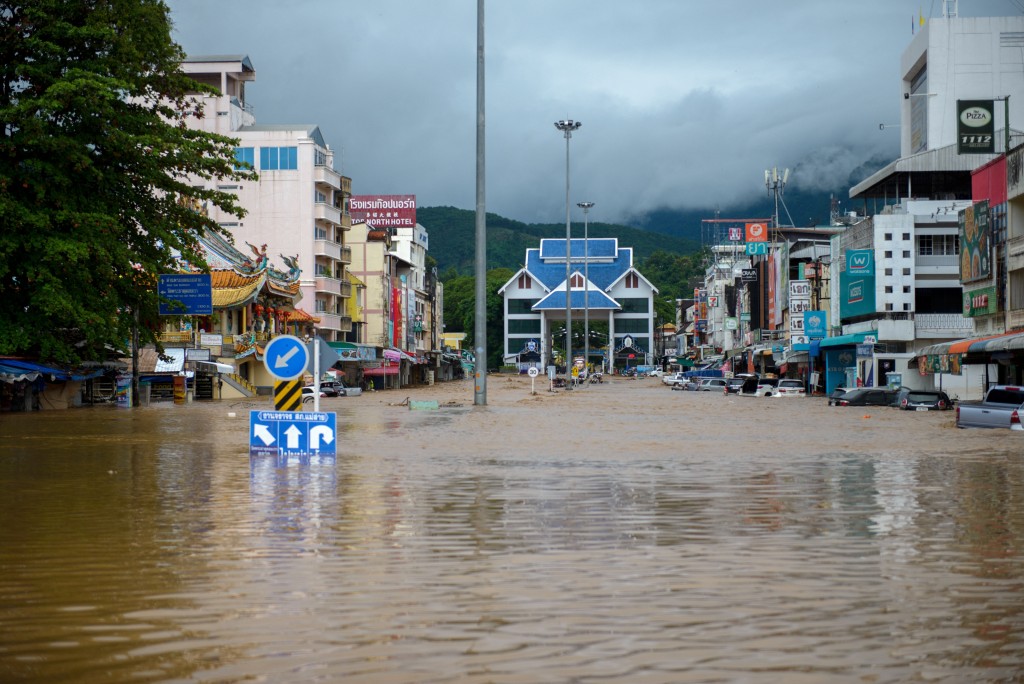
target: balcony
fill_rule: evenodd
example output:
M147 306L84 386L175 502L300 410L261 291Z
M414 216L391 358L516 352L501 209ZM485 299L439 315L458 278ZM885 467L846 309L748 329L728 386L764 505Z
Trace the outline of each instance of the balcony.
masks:
M338 328L340 332L351 332L353 323L351 316L343 315L339 317L339 328Z
M340 280L340 287L339 296L346 298L350 298L351 294L352 286L350 281L346 279Z
M316 219L329 222L335 225L341 225L341 210L324 202L316 202L314 206L315 213L314 215Z
M351 247L343 245L340 248L340 254L338 259L347 265L351 264L352 258L352 252Z
M939 274L959 276L959 257L956 255L922 255L918 254L915 258L915 271L916 275L921 275L925 274L934 275Z
M322 320L318 327L321 329L338 331L342 331L340 324L341 320L341 316L324 311L318 311L314 314Z
M337 279L325 276L317 275L315 279L315 289L317 293L323 293L337 295L341 295L341 281Z
M342 190L342 177L336 170L324 165L316 165L314 173L314 179L316 183L324 184L337 191Z
M324 239L317 239L314 243L315 255L329 258L335 260L340 260L342 252L342 246L338 243Z
M917 337L924 339L962 338L971 336L974 332L975 328L973 319L965 317L961 314L919 314L914 315L915 332Z

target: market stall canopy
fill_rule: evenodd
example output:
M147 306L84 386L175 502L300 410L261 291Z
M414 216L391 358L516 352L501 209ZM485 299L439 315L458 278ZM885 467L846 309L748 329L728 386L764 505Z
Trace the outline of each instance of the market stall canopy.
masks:
M1024 330L1016 330L992 336L969 338L935 344L919 349L916 356L942 355L954 354L987 353L1013 351L1024 351Z
M235 373L235 369L232 365L209 361L198 361L194 362L199 366L203 366L206 370L212 368L219 373L231 374Z

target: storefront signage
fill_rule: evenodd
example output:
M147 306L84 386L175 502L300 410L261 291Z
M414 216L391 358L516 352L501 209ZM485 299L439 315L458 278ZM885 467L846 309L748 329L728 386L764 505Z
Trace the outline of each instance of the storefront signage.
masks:
M362 221L372 227L416 227L416 195L353 195L349 201L349 208L351 217L354 222Z
M753 268L747 269L742 269L741 275L741 279L743 283L752 282L757 282L757 270Z
M804 331L807 337L814 339L826 338L827 319L825 311L814 310L816 311L806 311L804 314Z
M990 278L992 274L990 257L991 243L989 231L989 207L986 199L958 212L960 256L960 281L964 283Z
M964 317L973 317L991 314L998 312L998 300L996 288L991 286L975 290L964 292L963 313Z
M957 154L995 154L993 100L957 100Z

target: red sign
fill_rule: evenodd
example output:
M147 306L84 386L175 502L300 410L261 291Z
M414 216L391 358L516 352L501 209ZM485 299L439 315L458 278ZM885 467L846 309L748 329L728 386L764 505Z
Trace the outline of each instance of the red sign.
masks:
M392 287L392 299L391 318L393 323L394 337L392 342L395 346L404 347L403 341L402 320L402 290L396 287Z
M746 233L746 242L768 242L768 233L766 225L762 223L745 223Z
M373 227L416 227L416 202L415 195L353 195L349 200L349 211L353 221L363 221Z

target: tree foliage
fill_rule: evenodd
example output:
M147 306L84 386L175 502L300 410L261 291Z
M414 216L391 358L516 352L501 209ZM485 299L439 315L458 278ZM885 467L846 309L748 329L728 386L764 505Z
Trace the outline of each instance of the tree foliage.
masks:
M444 284L444 319L446 332L466 332L467 336L463 348L468 349L475 348L476 294L476 279L472 276L459 275L456 271L450 270L441 277ZM496 268L488 271L486 277L486 301L487 323L486 327L487 345L487 368L500 367L503 350L504 321L503 316L503 297L497 291L515 274L513 270L506 268Z
M221 228L183 199L212 203L239 217L243 213L230 194L194 186L210 178L238 179L255 177L234 168L234 140L185 126L187 117L197 112L192 93L211 92L179 71L185 53L171 40L169 10L161 0L36 0L21 2L0 0L0 331L0 354L32 354L46 360L70 362L101 357L105 347L124 349L131 330L133 312L150 322L157 321L156 276L176 270L176 254L195 265L206 267L196 238L204 230L222 233ZM143 329L142 342L153 341L153 330Z

